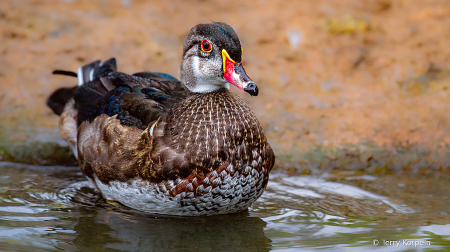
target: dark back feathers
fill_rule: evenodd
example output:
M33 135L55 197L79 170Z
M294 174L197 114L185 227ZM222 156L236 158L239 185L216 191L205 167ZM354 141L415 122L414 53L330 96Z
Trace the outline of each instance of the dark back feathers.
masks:
M174 104L186 98L187 94L181 83L175 78L169 74L153 72L141 72L130 75L123 73L117 71L116 60L113 58L103 63L96 61L79 68L78 73L79 80L84 84L70 88L61 88L55 91L47 100L47 105L52 109L55 114L60 115L63 111L65 105L72 97L75 101L75 105L78 110L77 117L77 126L86 121L92 122L98 115L105 114L111 117L116 115L123 125L134 126L140 129L145 129L149 123L168 113ZM73 76L77 76L76 73L60 70L56 70L52 73Z
M120 120L122 125L133 126L141 129L145 129L149 123L157 119L162 115L168 113L172 106L186 97L186 92L180 82L175 78L167 74L150 72L143 72L130 75L123 73L114 71L115 69L104 63L93 74L99 77L84 84L77 89L74 96L78 109L77 126L81 125L82 122L87 120L91 122L98 116L105 113L109 116L116 116ZM101 74L96 75L97 72Z

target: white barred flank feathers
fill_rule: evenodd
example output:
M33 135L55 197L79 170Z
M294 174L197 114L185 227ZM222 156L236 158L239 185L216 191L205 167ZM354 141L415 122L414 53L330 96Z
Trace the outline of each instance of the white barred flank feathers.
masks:
M186 188L192 191L182 192L172 197L170 192L177 185L185 182L185 180L168 181L165 183L153 183L139 179L134 179L128 182L111 181L107 184L102 183L94 174L94 181L92 181L102 193L107 200L115 200L127 206L147 213L158 214L189 216L208 215L225 214L237 212L247 209L255 201L260 197L264 190L263 184L264 180L264 174L260 174L256 169L252 169L251 174L258 174L254 176L236 173L232 175L228 174L222 180L218 177L211 182L215 185L206 187L200 184L194 191L192 183L189 183Z

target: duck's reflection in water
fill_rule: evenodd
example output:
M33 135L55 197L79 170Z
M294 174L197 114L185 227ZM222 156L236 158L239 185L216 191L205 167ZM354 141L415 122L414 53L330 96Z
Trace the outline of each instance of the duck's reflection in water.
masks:
M80 214L74 228L78 235L72 242L82 251L193 251L269 251L271 240L266 237L263 230L266 225L265 221L257 217L250 217L247 211L235 214L204 217L180 217L152 216L143 214L113 202L107 202L99 199L97 206L83 206L76 212Z

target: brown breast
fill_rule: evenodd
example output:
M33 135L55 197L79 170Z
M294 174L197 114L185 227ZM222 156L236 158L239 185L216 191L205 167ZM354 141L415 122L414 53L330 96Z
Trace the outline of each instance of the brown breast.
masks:
M242 99L237 95L224 89L213 92L204 94L194 94L190 96L183 102L175 106L167 121L168 123L168 131L172 134L171 145L178 153L184 153L189 163L190 170L194 169L199 173L207 173L214 169L216 169L225 162L234 164L251 164L253 152L261 153L263 160L268 159L273 159L273 153L268 143L262 128L257 119Z

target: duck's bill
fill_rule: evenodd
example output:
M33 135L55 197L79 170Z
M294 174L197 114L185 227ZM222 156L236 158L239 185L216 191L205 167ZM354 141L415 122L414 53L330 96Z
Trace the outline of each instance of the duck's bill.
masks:
M245 91L253 96L258 96L258 89L255 83L249 78L244 69L242 63L237 63L231 59L225 49L223 49L222 54L224 73L223 78L230 83L240 89Z

